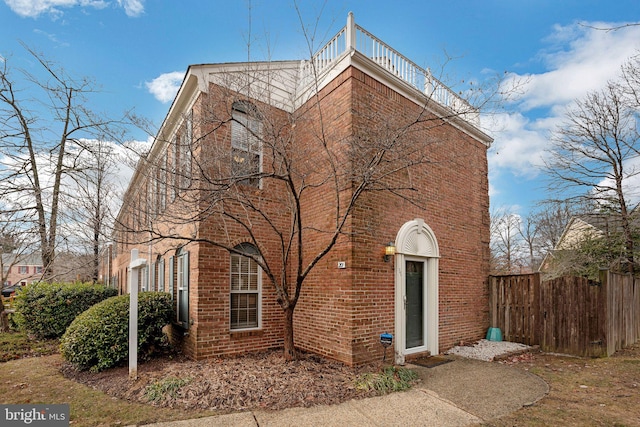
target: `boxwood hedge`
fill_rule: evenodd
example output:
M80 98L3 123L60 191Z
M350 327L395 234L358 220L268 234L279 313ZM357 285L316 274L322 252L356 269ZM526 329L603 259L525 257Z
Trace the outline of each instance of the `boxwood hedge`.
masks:
M97 303L117 294L116 289L89 283L48 283L43 282L30 284L16 293L16 322L21 329L40 338L59 338L76 317L90 307Z
M96 372L113 367L118 366L128 358L129 294L110 298L93 306L75 319L61 338L61 353L65 359L79 369L84 370L88 369ZM154 292L144 292L139 294L138 315L138 354L140 359L148 356L164 342L162 328L174 318L174 312L172 307L171 298L168 293Z

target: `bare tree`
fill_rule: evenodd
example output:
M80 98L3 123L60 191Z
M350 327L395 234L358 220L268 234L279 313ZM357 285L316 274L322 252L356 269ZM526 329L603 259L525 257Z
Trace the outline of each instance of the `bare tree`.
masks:
M518 232L526 249L528 257L527 263L529 271L536 271L541 260L540 253L538 249L538 236L540 232L538 220L534 213L531 212L519 221Z
M64 180L77 172L69 155L71 146L77 146L78 140L95 135L104 135L108 126L115 122L99 118L87 108L88 101L87 96L94 92L94 84L88 79L76 80L38 53L25 46L26 51L35 59L43 74L39 78L24 69L14 74L9 67L9 59L4 58L0 72L0 151L3 156L3 163L0 169L0 194L12 199L14 208L27 214L32 211L37 226L45 278L50 278L60 236L60 223L63 212Z
M33 222L29 219L22 218L19 212L11 212L4 203L0 203L0 283L2 288L8 279L11 269L33 250L35 241L35 234L32 227ZM6 332L10 329L4 304L0 308L0 332Z
M108 137L95 140L80 140L77 146L72 150L74 164L69 166L76 172L69 177L70 187L75 189L74 194L66 198L65 203L68 208L66 212L68 229L67 234L75 236L75 240L70 245L71 249L83 251L90 254L90 277L93 282L97 282L99 275L99 262L100 252L105 241L111 230L111 220L114 216L111 211L117 197L114 179L115 179L117 157L112 143L105 142Z
M625 87L619 83L610 82L602 90L589 93L584 99L576 101L575 105L566 113L565 122L555 133L551 150L545 166L550 179L550 192L564 196L567 200L580 201L605 209L618 216L625 243L624 270L634 272L634 244L630 200L635 188L628 182L640 173L640 168L631 161L639 156L640 145L636 117L636 109L625 92Z
M566 202L560 202L556 203L546 203L538 210L534 214L538 232L536 236L537 245L542 255L550 254L556 247L572 216L580 212L580 210Z
M625 62L621 68L622 81L622 89L629 98L632 106L636 108L640 108L640 53L631 58L626 62Z
M522 266L523 243L521 233L521 219L519 215L509 212L504 209L500 209L491 213L491 244L492 262L491 271L495 274L510 274L519 272Z
M118 224L120 243L144 244L163 241L204 243L251 259L259 266L273 288L284 316L284 354L287 361L295 358L293 318L305 281L321 260L347 236L352 236L351 222L358 220L354 215L370 198L380 193L391 194L415 206L424 206L426 194L417 187L414 175L425 174L426 166L446 164L449 168L464 168L465 159L454 151L437 150L448 136L441 129L453 122L459 124L477 117L482 104L474 106L451 93L457 102L455 108L445 108L436 98L436 91L443 90L442 84L433 78L433 91L427 93L415 104L395 104L381 111L375 94L357 97L349 111L352 122L348 132L335 113L329 115L321 85L319 62L313 59L305 63L304 81L296 82L293 86L309 88L303 93L286 91L297 78L301 63L282 64L258 63L223 67L208 75L215 76L194 108L165 126L171 130L161 129L148 156L143 158L136 177L142 181L136 198L128 196ZM472 92L486 103L493 99L479 87ZM310 52L315 51L312 34L303 26ZM329 201L327 210L319 212L312 200ZM236 244L239 234L251 243L250 247Z

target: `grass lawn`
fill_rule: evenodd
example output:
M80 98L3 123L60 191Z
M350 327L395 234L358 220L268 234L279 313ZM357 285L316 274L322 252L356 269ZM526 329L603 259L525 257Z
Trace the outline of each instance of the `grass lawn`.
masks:
M183 410L162 408L115 399L101 392L62 377L59 369L63 361L57 350L57 341L40 342L31 340L19 333L0 334L0 376L0 403L7 404L42 403L46 404L69 403L72 426L105 426L139 424L195 418L215 414L210 411Z
M548 396L531 406L519 410L503 418L485 423L482 425L499 427L520 426L541 427L550 425L559 426L640 426L640 342L628 347L607 358L584 358L547 354L535 354L512 365L540 376L551 387Z

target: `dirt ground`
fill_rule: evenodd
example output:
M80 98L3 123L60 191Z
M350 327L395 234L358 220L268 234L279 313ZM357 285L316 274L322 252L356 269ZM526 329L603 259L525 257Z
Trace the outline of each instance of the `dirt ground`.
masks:
M257 408L277 410L290 407L340 403L355 398L371 396L374 392L356 389L356 378L359 373L377 371L380 367L371 365L353 369L339 363L332 362L311 354L301 354L298 361L286 362L279 351L269 351L264 353L244 355L240 357L194 361L179 357L162 357L138 365L138 378L135 382L128 378L128 367L122 367L98 373L78 371L66 363L61 369L64 376L104 392L114 397L126 400L172 408L199 409L210 409L224 412Z

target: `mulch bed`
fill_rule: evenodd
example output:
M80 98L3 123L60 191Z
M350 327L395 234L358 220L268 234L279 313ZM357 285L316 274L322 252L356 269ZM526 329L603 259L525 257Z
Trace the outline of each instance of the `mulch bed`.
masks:
M64 376L121 399L168 407L179 407L188 409L203 408L222 411L233 411L259 408L276 410L291 407L341 403L350 399L372 396L375 392L356 389L356 380L359 373L377 371L379 367L371 365L354 369L339 363L327 360L312 354L301 354L298 361L286 362L282 356L282 351L275 350L232 358L220 358L201 361L193 361L180 356L164 357L151 360L138 366L138 380L129 380L127 366L96 373L78 370L67 364L61 369ZM180 380L186 383L175 390L166 391L155 401L149 401L149 387L157 387Z

